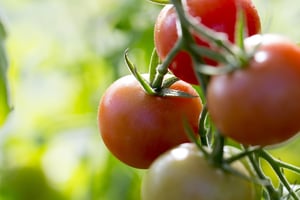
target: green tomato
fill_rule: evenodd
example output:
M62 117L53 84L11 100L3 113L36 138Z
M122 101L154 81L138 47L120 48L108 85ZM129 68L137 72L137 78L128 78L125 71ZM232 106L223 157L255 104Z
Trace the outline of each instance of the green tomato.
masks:
M253 183L234 174L226 172L223 170L214 166L204 157L202 152L192 143L185 143L161 155L151 166L145 175L142 184L142 200L206 200L255 200L257 196L255 187ZM240 161L235 161L232 165L233 168L243 174L249 175L248 171Z

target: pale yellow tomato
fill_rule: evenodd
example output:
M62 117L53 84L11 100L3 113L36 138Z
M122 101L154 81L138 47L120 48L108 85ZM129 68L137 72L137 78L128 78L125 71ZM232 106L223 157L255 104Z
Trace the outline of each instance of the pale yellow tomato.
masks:
M197 149L195 145L191 143L185 143L161 155L151 166L143 179L142 188L142 200L255 200L257 196L255 187L253 183L232 173L228 173L221 169L214 166L203 156L202 152ZM233 168L243 174L248 175L248 172L241 161L235 161L232 165Z

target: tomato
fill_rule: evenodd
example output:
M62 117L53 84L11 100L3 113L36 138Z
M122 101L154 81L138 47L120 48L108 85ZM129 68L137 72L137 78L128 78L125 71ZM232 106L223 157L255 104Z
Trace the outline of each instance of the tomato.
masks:
M277 35L267 34L265 35L258 35L250 37L245 40L245 45L249 51L259 44L258 48L246 66L231 73L212 77L208 86L207 93L207 98L208 110L215 125L223 134L243 144L263 146L277 144L287 140L296 134L300 129L300 88L300 48L289 40Z
M171 86L172 89L179 90L195 96L191 98L179 97L167 97L155 96L146 94L136 79L132 75L128 75L117 80L107 89L100 102L98 115L99 129L104 142L107 147L117 158L130 166L138 168L148 168L154 159L167 150L179 144L189 141L184 129L183 120L187 119L196 134L198 130L198 121L202 106L201 100L197 95L197 93L191 85L183 81L178 81Z
M192 200L252 200L256 199L256 190L253 183L245 179L216 167L205 158L202 153L193 143L186 143L166 152L155 160L143 178L141 194L142 196L142 200L165 200L169 199L176 200L183 200L185 199ZM235 161L232 165L233 168L243 174L249 176L248 172L244 166L240 161Z
M195 19L212 29L216 31L226 33L230 41L234 41L236 19L237 13L237 5L240 5L246 16L248 33L250 35L256 34L260 32L260 20L256 9L251 0L186 0L184 5L187 6L188 13L192 16L196 17ZM156 21L154 33L154 39L157 52L160 58L164 60L178 39L176 24L177 17L173 5L166 5L160 12ZM197 78L193 69L192 59L188 53L184 51L180 51L174 59L169 67L169 68L174 74L181 79L192 84L198 84ZM195 35L196 41L198 45L210 46L203 41L199 35ZM209 64L216 64L216 63L206 59Z

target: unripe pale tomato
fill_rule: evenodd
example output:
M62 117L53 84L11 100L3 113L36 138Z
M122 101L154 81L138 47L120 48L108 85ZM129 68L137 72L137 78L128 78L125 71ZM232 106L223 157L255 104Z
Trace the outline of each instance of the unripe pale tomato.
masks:
M171 86L171 89L182 91L195 96L190 98L180 97L167 97L155 96L146 94L134 76L128 75L117 80L108 88L100 101L98 115L99 129L104 142L108 149L120 160L133 167L140 168L148 168L154 159L167 150L182 143L189 141L185 130L183 121L187 119L194 131L198 133L198 121L202 106L201 100L197 93L191 85L183 81L178 81Z
M243 144L263 146L277 144L285 141L295 135L300 129L300 48L295 44L287 39L277 35L266 34L268 35L257 35L246 39L245 44L246 48L251 49L258 47L252 58L249 60L248 65L231 73L212 77L207 90L207 97L208 109L212 119L218 129L225 135Z
M253 183L232 173L226 172L221 169L216 167L205 158L202 153L193 143L186 143L168 151L159 157L151 166L144 176L142 184L142 200L166 200L170 199L175 200L255 200L257 196L255 187ZM231 164L234 169L245 175L249 175L248 172L240 160Z
M235 27L236 23L238 6L240 6L241 10L245 13L246 21L247 22L246 27L249 36L255 34L259 33L261 28L260 21L257 11L251 0L185 0L184 4L189 14L197 20L213 30L227 34L229 40L233 43L235 36ZM178 31L176 27L177 15L173 6L174 5L166 5L160 13L156 21L154 33L154 38L155 44L159 57L164 60L178 39ZM183 80L192 84L198 84L198 82L194 71L191 57L187 52L181 51L177 55L172 62L169 68L176 76ZM201 39L201 36L195 34L196 41L198 45L203 45L208 47L209 45ZM211 60L205 59L211 64L217 64Z

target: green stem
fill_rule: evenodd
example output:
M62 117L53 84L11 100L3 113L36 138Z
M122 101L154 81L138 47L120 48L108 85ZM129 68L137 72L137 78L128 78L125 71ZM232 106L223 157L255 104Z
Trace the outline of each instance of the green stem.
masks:
M266 154L268 158L269 156L272 160L272 162L276 163L276 165L282 168L284 168L292 171L296 173L300 174L300 168L288 163L286 163L282 161L275 158L269 154L265 151L264 150L264 155Z
M201 59L201 57L199 57L198 52L194 51L194 49L195 41L193 36L190 32L190 24L186 17L182 4L181 0L171 0L176 10L180 23L181 33L182 47L189 52L192 58L193 62L194 70L198 66L204 64L204 63ZM207 86L208 78L205 74L197 73L197 78L199 82L204 94L206 94L206 90Z
M209 78L208 76L202 73L198 73L197 69L200 65L204 65L203 64L199 59L199 57L195 57L197 56L195 54L191 52L191 54L193 61L194 68L196 75L197 79L205 97L206 97L207 87L208 82Z
M182 47L182 41L180 38L175 44L174 46L168 54L166 58L162 63L162 64L157 67L157 72L152 83L152 87L158 89L160 89L163 81L164 76L168 73L168 68L174 58Z
M190 26L190 25L186 18L185 12L183 8L183 6L181 0L171 0L176 10L177 15L180 23L180 30L181 32L179 34L182 39L186 41L187 42L183 44L190 44L190 42L194 43L194 39L192 35L189 30Z
M289 193L295 200L299 200L299 198L295 192L291 187L287 179L283 173L282 172L281 168L278 164L277 160L272 157L268 152L262 149L261 152L261 157L267 161L270 165L278 177L280 181L286 188Z
M277 163L280 167L288 169L296 173L300 174L300 168L290 164L283 162L279 160L276 160Z
M270 179L264 174L261 168L259 159L257 155L260 152L256 152L253 154L249 154L248 156L250 163L257 175L260 179L265 181L269 183L270 184L266 184L265 187L271 200L280 200L279 194L271 183Z
M255 152L260 150L262 148L260 147L254 147L250 149L248 148L244 150L244 151L240 153L230 157L230 158L225 159L225 162L229 164L236 161L241 159Z
M235 56L236 52L233 51L234 47L228 40L226 36L222 33L218 33L206 27L200 23L195 23L194 21L196 20L187 20L187 21L193 29L207 41L210 43L215 43L213 44L223 49L228 53L234 56Z
M231 43L225 34L217 32L207 27L188 15L185 14L182 4L180 0L171 0L175 7L177 12L178 17L180 22L182 34L183 39L187 41L184 46L190 53L196 55L199 61L199 49L202 56L209 57L217 55L215 61L222 60L224 64L228 65L233 69L245 66L249 58L245 53L243 48L239 48L239 47ZM205 50L205 48L195 48L195 42L188 42L190 41L194 41L194 38L191 33L191 28L199 35L208 43L218 47L224 51L223 53L210 51Z
M215 136L215 145L212 152L211 157L213 164L217 166L222 167L223 163L223 156L224 150L225 140L224 136L221 135L219 131L216 131Z
M195 135L193 130L190 125L187 119L186 120L185 118L184 123L185 130L188 136L192 142L194 142L199 149L203 154L205 157L209 157L209 154L203 146L202 144Z
M208 138L208 131L205 125L205 122L208 112L206 104L203 107L202 111L200 115L199 124L199 134L202 145L207 146L209 145Z

